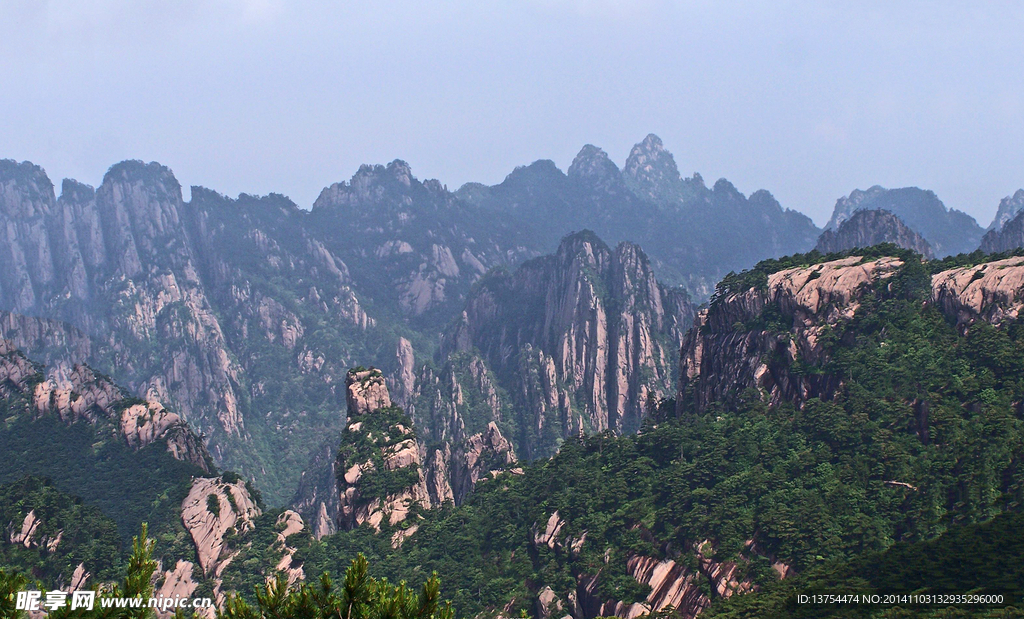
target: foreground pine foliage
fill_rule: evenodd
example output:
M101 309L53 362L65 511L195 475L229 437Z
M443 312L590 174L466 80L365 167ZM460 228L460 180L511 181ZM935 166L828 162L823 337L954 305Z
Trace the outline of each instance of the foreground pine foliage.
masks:
M304 583L290 590L283 572L265 586L257 586L255 607L236 595L230 597L218 617L225 619L318 619L322 618L353 619L450 619L454 616L450 603L440 601L440 582L435 575L428 580L417 594L403 582L395 586L384 579L378 580L368 576L368 561L360 554L347 570L340 588L336 588L329 574L325 572L317 583Z

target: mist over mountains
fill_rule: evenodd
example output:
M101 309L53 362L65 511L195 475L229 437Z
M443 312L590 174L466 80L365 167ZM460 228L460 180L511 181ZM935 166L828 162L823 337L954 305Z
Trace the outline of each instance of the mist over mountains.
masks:
M1002 200L988 231L926 189L873 187L839 198L824 231L762 189L746 196L724 178L709 187L697 172L686 177L653 133L634 146L621 169L598 146L585 145L565 172L546 159L517 168L496 186L471 183L453 191L437 180L419 180L405 161L360 166L351 178L325 187L308 211L280 194L227 196L193 185L188 202L169 167L129 160L112 165L97 188L66 178L59 189L35 163L0 160L0 404L7 420L0 433L9 457L0 472L0 493L18 505L1 513L14 541L0 547L0 566L37 564L40 575L70 583L117 576L119 565L82 554L92 547L111 555L144 519L154 524L161 595L247 591L279 572L292 585L368 553L390 579L436 569L450 582L445 595L476 613L515 608L548 619L557 611L582 619L672 607L689 619L736 593L752 593L830 562L887 552L895 539L919 544L1021 505L1021 313L1024 189ZM95 494L80 509L75 484ZM781 454L810 454L807 466Z
M813 249L821 232L807 216L784 208L765 189L746 196L723 178L708 187L698 173L683 178L671 153L653 133L633 147L622 170L599 147L585 145L565 173L545 159L513 170L499 185L467 184L453 192L437 180L419 181L405 162L360 167L351 179L325 187L309 211L280 195L224 197L212 189L193 187L187 203L171 170L159 164L128 161L113 165L97 188L66 179L58 196L43 169L30 163L0 162L0 215L3 219L0 278L0 310L56 321L54 329L84 334L91 343L83 357L139 394L168 403L206 436L216 461L260 480L272 502L288 500L314 448L314 437L342 427L342 377L350 365L372 365L417 376L422 362L448 363L439 335L460 316L480 316L480 280L494 268L512 270L530 259L555 252L565 235L585 229L596 233L597 248L629 241L644 258L630 258L667 286L687 289L671 307L689 308L707 298L720 278L764 259ZM857 211L885 209L918 233L939 256L976 249L984 231L966 214L946 208L933 193L913 188L891 190L876 187L839 199L827 228L834 231ZM560 336L531 295L510 290L498 294L528 305L501 310L542 322L515 336L515 348L530 345L542 362ZM622 421L590 419L614 393L581 394L584 384L576 377L567 392L586 405L581 412L588 428L618 427ZM508 376L516 355L472 339L445 350L482 349L490 371ZM653 372L674 353L691 309L678 317ZM521 453L547 453L551 443L522 444L537 439L505 425ZM1001 203L993 231L1024 205L1019 193ZM591 254L597 274L607 267L607 248ZM564 403L561 423L567 428L583 428ZM607 275L597 275L595 299L609 295ZM658 378L657 394L672 386L671 374ZM883 232L865 238L898 242ZM584 328L569 319L559 329ZM418 387L406 380L409 397Z

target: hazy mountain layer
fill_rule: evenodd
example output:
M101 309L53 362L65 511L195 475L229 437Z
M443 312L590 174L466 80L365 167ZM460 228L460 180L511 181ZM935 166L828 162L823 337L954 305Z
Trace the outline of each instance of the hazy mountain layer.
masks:
M1020 212L1000 227L991 229L985 234L981 241L980 250L987 253L1004 252L1024 247L1024 212Z
M913 187L891 189L875 186L867 190L855 190L848 196L837 200L832 216L825 229L835 231L845 221L851 218L857 210L886 210L892 212L909 227L923 236L938 257L972 252L977 248L984 231L971 216L955 209L948 209L933 192Z
M891 212L883 210L861 210L855 212L851 217L840 224L837 230L824 230L814 249L825 254L845 251L857 248L865 248L884 243L891 243L903 248L913 250L929 259L933 257L930 245L917 233L912 230Z

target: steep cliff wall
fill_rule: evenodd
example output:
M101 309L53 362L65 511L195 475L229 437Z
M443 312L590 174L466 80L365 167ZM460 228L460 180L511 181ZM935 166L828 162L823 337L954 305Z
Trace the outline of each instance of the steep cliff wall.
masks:
M658 284L646 256L635 246L623 243L613 251L589 232L567 236L555 255L528 262L514 273L496 273L483 280L471 296L460 321L446 334L443 352L450 358L457 354L481 358L496 375L510 398L518 418L498 421L513 426L520 450L530 458L550 453L560 438L610 429L619 433L637 430L648 404L673 391L673 358L685 328L689 326L693 311L685 292Z
M896 257L863 258L852 256L840 260L776 271L766 276L766 285L722 295L698 315L694 328L687 333L681 351L679 403L691 402L700 410L715 402L725 402L750 388L761 391L761 397L773 404L783 401L801 403L815 397L831 398L842 382L839 376L807 370L823 366L830 356L822 338L841 336L843 325L858 312L860 296L871 292L900 269L904 263ZM1016 257L940 271L931 276L931 290L928 300L963 331L978 319L997 325L1015 321L1024 307L1021 298L1024 291L1024 257Z
M362 307L345 263L310 232L307 213L282 196L228 198L197 186L190 202L183 202L180 185L167 167L130 160L111 167L98 189L65 180L59 199L41 167L5 161L0 163L0 220L5 238L0 257L0 309L9 311L2 324L9 337L47 361L70 356L109 373L136 395L168 403L209 439L210 449L218 463L257 478L272 500L282 503L291 493L320 435L343 427L344 373L355 358L366 358L377 322ZM70 324L32 322L36 317Z
M785 269L768 275L765 285L725 295L713 301L709 308L701 311L684 340L680 356L679 404L691 399L699 410L717 401L725 401L751 388L757 389L772 403L783 401L801 402L814 397L830 397L840 385L836 376L793 372L793 364L798 362L821 366L828 351L820 345L821 335L853 317L859 306L858 300L867 288L893 275L902 264L898 258L884 257L866 261L859 256L850 257L810 266Z
M515 463L514 449L492 422L480 433L451 437L429 450L420 440L411 420L392 401L383 375L379 370L355 368L346 375L346 386L349 420L335 448L326 447L322 457L315 458L305 474L303 483L291 504L310 522L313 534L320 538L339 529L351 529L367 524L379 532L382 528L394 529L393 545L397 545L417 530L418 511L440 506L446 502L460 503L478 481L495 471L506 469ZM328 459L330 453L337 453L336 458Z

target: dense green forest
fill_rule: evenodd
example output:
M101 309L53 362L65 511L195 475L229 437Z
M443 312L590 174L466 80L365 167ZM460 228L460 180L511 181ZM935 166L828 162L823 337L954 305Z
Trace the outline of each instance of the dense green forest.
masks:
M117 576L121 558L122 540L115 522L96 507L84 504L80 498L71 496L55 488L49 480L37 477L26 477L20 481L0 486L0 523L10 525L5 542L11 542L13 535L20 534L29 513L38 523L32 529L33 544L17 543L0 543L0 567L16 567L22 573L46 582L69 584L75 566L82 564L100 580L110 580Z
M709 609L708 619L745 619L785 617L799 618L911 616L918 617L948 617L969 616L1014 617L1024 616L1024 534L1024 514L1006 512L985 523L956 527L934 540L926 542L899 542L883 552L866 553L847 561L830 562L799 575L769 585L759 592L731 598ZM799 604L797 595L829 594L883 594L1002 594L1011 607L1001 611L989 604L909 604L904 615L885 614L891 604Z

